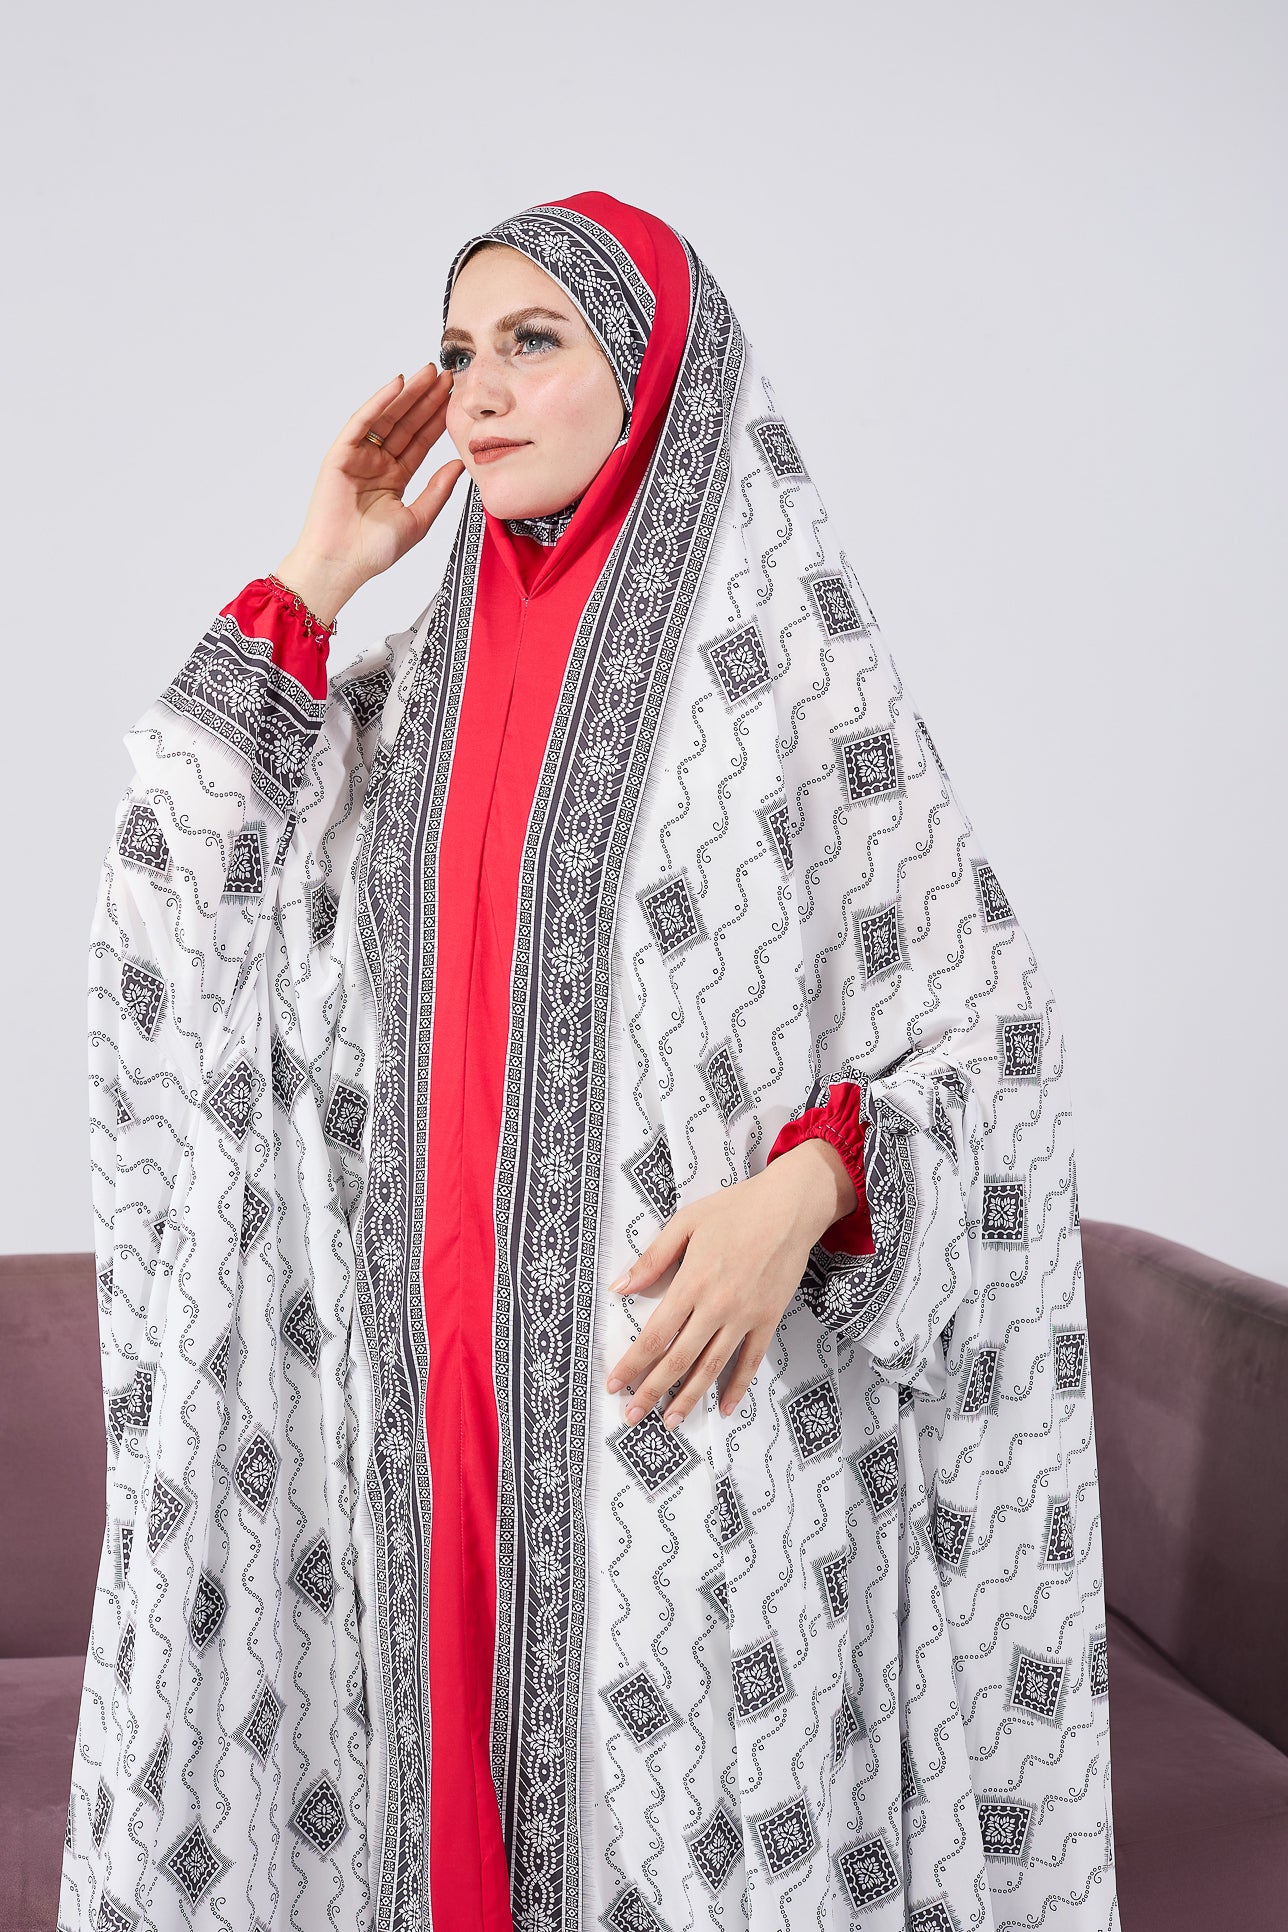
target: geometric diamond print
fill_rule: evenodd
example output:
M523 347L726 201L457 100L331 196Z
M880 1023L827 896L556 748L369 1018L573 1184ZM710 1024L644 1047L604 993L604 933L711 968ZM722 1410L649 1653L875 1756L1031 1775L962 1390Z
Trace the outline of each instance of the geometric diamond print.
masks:
M686 1839L693 1864L706 1885L714 1893L719 1892L742 1853L742 1837L735 1822L723 1805L719 1805L708 1823Z
M191 1639L198 1651L204 1650L213 1639L223 1623L227 1608L227 1598L216 1578L204 1570L198 1580L189 1625Z
M348 1827L339 1795L331 1781L322 1775L306 1792L289 1821L292 1828L319 1853L327 1854Z
M666 1928L649 1906L637 1886L629 1885L623 1892L619 1893L601 1919L605 1932L668 1932Z
M194 1908L214 1883L229 1867L230 1861L217 1851L197 1821L189 1827L162 1860L163 1868L187 1898Z
M158 1474L154 1478L148 1521L147 1540L149 1550L154 1554L173 1532L190 1505L190 1499L180 1490L171 1485Z
M1021 1179L1001 1178L986 1178L984 1182L980 1238L986 1245L1004 1247L1023 1247L1026 1242L1026 1213L1025 1184Z
M1063 1395L1081 1394L1086 1389L1087 1375L1087 1330L1081 1327L1058 1327L1053 1327L1052 1336L1056 1391Z
M668 1430L654 1407L634 1424L624 1424L608 1438L609 1443L630 1472L651 1495L655 1496L682 1479L700 1460L681 1430Z
M1071 1503L1069 1496L1054 1496L1049 1499L1047 1521L1043 1539L1044 1554L1042 1560L1046 1564L1063 1565L1073 1563L1075 1557Z
M900 795L904 789L894 736L887 728L868 732L840 744L840 766L846 799L852 803L861 803Z
M934 1899L918 1905L910 1911L907 1922L907 1932L960 1932L960 1925L942 1894Z
M306 1287L284 1314L280 1327L281 1335L313 1368L317 1367L322 1344L322 1334L310 1290Z
M101 1847L113 1803L112 1797L101 1777L97 1785L95 1805L91 1822L91 1835L96 1847Z
M116 1900L104 1892L100 1897L95 1923L96 1932L134 1932L139 1924L139 1919Z
M336 682L335 693L351 711L360 729L364 730L381 715L393 681L391 673L388 669L381 669L360 677Z
M256 822L244 827L235 837L230 864L224 887L223 898L238 901L255 901L262 896L265 877L265 865L263 839L263 827Z
M272 1202L263 1192L247 1179L244 1186L239 1247L244 1257L262 1232L272 1214Z
M332 1094L323 1128L324 1136L354 1152L360 1152L367 1111L367 1097L361 1090L339 1079Z
M631 1180L649 1208L660 1221L666 1221L675 1213L678 1197L669 1147L664 1131L659 1129L650 1142L637 1154L622 1164L622 1170Z
M671 958L706 935L704 923L686 876L680 872L639 893L637 897L652 936L664 958Z
M855 922L862 981L866 985L908 964L903 941L899 904L897 899L868 913L856 913Z
M989 926L1015 922L1015 914L992 866L985 861L972 860L977 895L981 908L984 925Z
M791 1682L774 1636L770 1635L734 1653L731 1659L735 1707L735 1715L741 1719L760 1716L792 1696Z
M665 1699L646 1669L641 1667L605 1687L599 1694L634 1744L641 1746L651 1744L657 1737L679 1725L681 1720Z
M740 627L732 633L699 647L727 706L731 706L769 686L771 676L763 640L754 622Z
M162 1736L147 1762L137 1781L136 1789L160 1809L162 1803L163 1783L171 1748L170 1735L167 1730Z
M901 1881L899 1870L884 1839L879 1834L848 1846L837 1855L835 1862L853 1910L860 1911L894 1895L900 1889Z
M1039 1080L1041 1067L1042 1021L1035 1017L1016 1016L999 1020L999 1057L1003 1079L1026 1082Z
M330 1549L325 1534L320 1532L302 1553L290 1577L291 1584L312 1606L324 1615L329 1615L334 1602L335 1582Z
M749 423L748 428L765 459L775 480L790 476L804 476L805 472L797 445L784 420L769 418Z
M816 1560L813 1567L823 1601L828 1624L836 1624L846 1615L848 1608L848 1552L842 1550Z
M233 1467L233 1481L240 1494L261 1517L265 1514L272 1498L281 1459L275 1447L263 1431L256 1429L239 1452Z
M832 574L802 580L828 638L853 635L866 635L866 626L855 604L849 588L842 577Z
M141 1035L148 1040L152 1039L156 1031L165 1001L165 981L155 969L138 961L126 960L121 969L121 991L123 1004Z
M156 815L148 803L137 801L131 805L124 820L118 842L119 856L127 863L154 877L164 877L170 868L171 855Z
M804 1798L798 1795L767 1813L760 1814L749 1820L753 1835L759 1846L761 1856L771 1877L777 1879L807 1861L819 1847L819 1840L810 1810Z
M874 1515L878 1517L897 1506L902 1489L898 1435L892 1432L879 1440L865 1451L852 1455L849 1459L860 1481L866 1500Z
M264 1077L248 1058L242 1057L226 1072L206 1097L205 1107L215 1121L229 1132L238 1145L244 1140L251 1124L255 1108L267 1085Z
M723 1040L704 1061L699 1063L699 1069L726 1126L739 1111L751 1105L751 1095L730 1043Z
M325 884L317 883L310 889L310 932L313 945L323 945L329 942L335 931L339 909L337 898Z
M974 1349L969 1358L958 1415L963 1417L997 1413L998 1369L1000 1350L996 1345L981 1344Z
M289 1113L295 1098L304 1082L305 1073L278 1034L273 1033L271 1049L272 1087L274 1096L283 1111Z
M1023 1863L1026 1855L1034 1810L1031 1804L1013 1799L981 1799L976 1800L984 1853L988 1857L1008 1862Z
M262 1763L266 1762L285 1707L271 1686L265 1681L244 1722L233 1734L252 1750Z
M841 1438L841 1418L834 1385L831 1377L824 1377L795 1391L783 1401L783 1409L796 1452L801 1461L807 1463L825 1455L839 1443Z
M1016 1644L1012 1657L1006 1707L1052 1725L1060 1725L1069 1666L1065 1660L1036 1654Z

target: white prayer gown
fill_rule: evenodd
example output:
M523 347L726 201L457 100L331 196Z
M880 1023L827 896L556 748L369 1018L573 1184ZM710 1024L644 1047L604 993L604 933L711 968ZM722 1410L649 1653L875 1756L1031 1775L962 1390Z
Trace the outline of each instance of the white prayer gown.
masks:
M76 1749L59 1928L190 1926L647 1932L862 1924L876 1932L1117 1927L1098 1490L1065 1046L1054 998L888 650L751 348L704 263L683 243L693 294L686 345L649 475L555 681L531 785L502 795L516 862L507 1013L501 1017L495 1167L460 1166L464 1198L487 1203L493 1265L461 1316L459 1355L436 1336L425 1155L445 799L469 698L471 609L489 565L481 500L470 488L442 589L418 622L311 691L235 601L129 736L136 771L119 809L94 915L90 1006L93 1165L109 1468L106 1529ZM859 1096L871 1255L820 1245L737 1412L722 1418L713 1390L672 1433L604 1384L655 1301L606 1289L678 1205L759 1172L781 1132L815 1106L842 1120ZM540 232L581 243L621 205L585 196L540 211ZM431 1668L432 1557L451 1536L454 1598L433 1626L470 1678ZM468 1804L478 1835L434 1846L431 1825ZM482 875L463 932L494 889Z

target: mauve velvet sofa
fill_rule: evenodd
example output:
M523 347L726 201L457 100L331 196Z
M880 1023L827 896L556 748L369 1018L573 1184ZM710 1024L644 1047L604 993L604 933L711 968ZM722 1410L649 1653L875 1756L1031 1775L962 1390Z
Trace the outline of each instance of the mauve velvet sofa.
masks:
M1288 1927L1288 1290L1131 1227L1082 1222L1101 1497L1106 1590L1117 1877L1123 1932L1268 1932ZM105 1442L92 1256L75 1254L0 1257L0 1828L0 1932L54 1932L72 1753L104 1514Z

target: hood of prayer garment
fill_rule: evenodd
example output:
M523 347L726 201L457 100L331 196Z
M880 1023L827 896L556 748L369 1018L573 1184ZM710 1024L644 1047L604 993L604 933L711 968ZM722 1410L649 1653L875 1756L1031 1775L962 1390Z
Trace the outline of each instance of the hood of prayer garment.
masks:
M566 291L612 364L627 412L621 438L581 497L549 520L495 518L469 483L441 583L417 622L316 683L273 644L277 617L230 605L129 737L135 769L103 871L90 976L97 1238L112 1475L59 1925L179 1924L221 1895L236 1925L571 1932L862 1924L873 1932L1027 1925L1114 1929L1106 1619L1070 1091L1060 1014L1002 875L963 807L905 670L885 640L789 420L724 290L684 234L596 191L529 207L460 247L447 281L485 238L522 252ZM607 1287L681 1206L747 1179L842 1096L862 1163L869 1239L817 1244L745 1395L726 1418L712 1388L673 1431L657 1406L632 1426L605 1381L667 1288L619 1299ZM512 748L538 698L546 694L530 762L481 763L489 729Z

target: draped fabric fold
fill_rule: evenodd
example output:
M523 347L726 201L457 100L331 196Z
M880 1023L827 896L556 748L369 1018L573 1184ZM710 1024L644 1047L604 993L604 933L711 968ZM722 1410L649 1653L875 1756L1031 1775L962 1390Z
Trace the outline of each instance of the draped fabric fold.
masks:
M541 265L579 306L614 366L628 407L623 437L555 534L510 528L468 488L440 587L414 624L329 672L327 635L260 579L225 606L126 739L134 765L105 854L90 938L91 1147L109 1467L105 1532L73 1771L59 1929L340 1925L382 1932L646 1932L860 1922L874 1932L1117 1927L1099 1508L1070 1103L1059 1009L880 630L752 346L701 256L660 219L597 193L533 206L486 232ZM654 1411L632 1426L605 1380L665 1288L622 1300L606 1287L680 1206L743 1179L814 1134L838 1149L857 1202L820 1240L746 1394L726 1419L712 1390L672 1432Z

